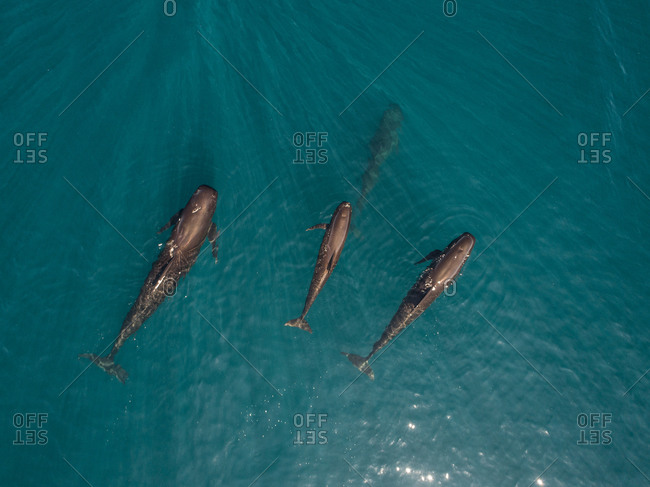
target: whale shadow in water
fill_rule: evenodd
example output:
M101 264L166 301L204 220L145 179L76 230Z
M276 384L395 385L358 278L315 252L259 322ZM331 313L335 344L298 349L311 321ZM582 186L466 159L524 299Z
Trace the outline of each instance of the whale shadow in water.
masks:
M370 154L366 168L362 176L362 185L361 194L355 206L355 212L357 220L366 202L367 198L379 179L381 165L389 158L392 153L398 151L399 143L399 132L403 119L403 114L401 108L396 103L391 103L382 116L379 127L373 136L369 144ZM361 234L357 225L353 224L352 229L355 236L360 238Z

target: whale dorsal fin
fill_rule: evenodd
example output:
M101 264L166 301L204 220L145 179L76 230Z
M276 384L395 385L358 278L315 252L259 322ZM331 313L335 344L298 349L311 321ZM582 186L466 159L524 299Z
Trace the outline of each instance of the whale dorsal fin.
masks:
M324 223L320 223L320 224L315 225L305 230L308 231L317 229L321 229L325 230L328 228L328 224Z

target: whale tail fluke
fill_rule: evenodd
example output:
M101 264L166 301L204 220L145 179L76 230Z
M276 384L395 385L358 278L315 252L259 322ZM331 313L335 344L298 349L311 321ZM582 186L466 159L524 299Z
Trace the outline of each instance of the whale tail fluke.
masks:
M79 358L86 358L90 360L110 375L114 376L124 384L128 376L128 374L120 365L116 364L112 358L106 357L101 357L95 354L89 353L84 353L79 355Z
M365 373L371 380L374 380L374 373L370 366L369 366L367 358L362 357L354 354L350 354L345 352L341 352L341 354L345 355L354 366L358 368L361 372Z
M310 326L307 321L303 318L299 318L288 321L285 325L286 326L297 327L310 333L311 335L312 331L312 330Z

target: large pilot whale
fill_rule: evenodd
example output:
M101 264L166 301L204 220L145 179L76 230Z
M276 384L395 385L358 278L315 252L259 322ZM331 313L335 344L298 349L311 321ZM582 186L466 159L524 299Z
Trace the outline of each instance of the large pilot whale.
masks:
M306 230L322 229L326 229L319 251L312 279L303 310L300 317L289 321L285 325L299 328L312 333L312 330L305 317L317 296L332 273L341 255L349 229L351 217L351 203L343 201L336 209L329 224L322 223L309 228Z
M154 263L146 279L134 304L124 319L120 332L109 354L105 358L92 353L83 353L78 356L89 359L98 366L124 383L128 375L122 367L114 362L114 358L120 348L130 336L134 334L148 318L152 315L167 296L174 294L179 281L186 275L198 257L202 245L207 237L212 246L212 253L216 263L218 247L216 243L217 235L216 226L212 220L216 207L218 194L216 190L203 184L194 193L185 207L175 214L166 225L157 232L161 233L170 227L174 226L170 237Z
M369 146L371 154L365 171L362 177L362 186L361 195L356 205L357 213L363 208L366 199L378 180L380 168L383 163L394 151L398 149L399 139L399 130L404 117L401 109L396 103L391 103L386 111L383 113L379 127L371 139Z
M374 343L372 351L365 357L342 352L358 369L374 380L374 372L370 367L368 361L376 352L385 346L397 335L414 321L438 298L450 281L456 279L475 245L475 239L470 233L464 233L451 242L443 251L435 250L430 253L422 260L418 264L427 260L433 261L421 274L416 282L409 291L378 341Z

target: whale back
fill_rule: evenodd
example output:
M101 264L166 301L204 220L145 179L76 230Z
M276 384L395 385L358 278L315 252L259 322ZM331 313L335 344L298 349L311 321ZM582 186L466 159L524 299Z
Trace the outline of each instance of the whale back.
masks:
M331 257L328 263L328 271L331 272L336 265L338 261L345 243L351 220L351 206L349 202L342 202L337 208L334 213L327 234L327 247L331 253Z

